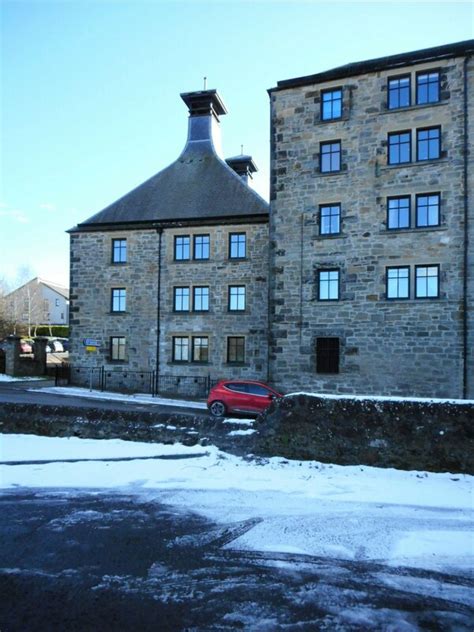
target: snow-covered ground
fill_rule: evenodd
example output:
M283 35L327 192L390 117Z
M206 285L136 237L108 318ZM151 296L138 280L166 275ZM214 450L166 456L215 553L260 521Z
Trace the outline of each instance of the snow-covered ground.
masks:
M42 377L15 377L0 373L0 382L14 382L35 381L40 381L46 379Z
M206 403L202 401L194 401L166 398L158 396L153 397L151 394L124 394L107 391L91 390L79 387L64 387L46 387L39 389L32 388L28 390L34 391L38 390L42 393L49 393L66 396L70 396L100 399L150 404L165 405L189 408L207 409Z
M229 522L259 517L262 521L228 546L235 548L264 551L290 552L348 559L381 561L391 565L402 565L467 574L474 566L473 514L472 495L474 477L447 473L409 472L360 466L340 466L311 462L289 461L280 458L264 459L244 459L224 453L213 447L147 444L117 440L83 440L75 438L51 438L28 435L0 435L0 462L36 461L32 464L2 465L0 484L5 490L18 487L68 489L111 489L153 498L200 513L218 522ZM189 456L185 459L149 459L169 455ZM75 463L60 462L60 459L99 459ZM129 461L107 461L122 457L134 457Z

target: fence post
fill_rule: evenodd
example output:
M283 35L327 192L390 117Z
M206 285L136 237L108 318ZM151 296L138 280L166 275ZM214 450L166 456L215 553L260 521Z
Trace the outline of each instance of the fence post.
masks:
M151 391L152 397L155 397L155 371L154 369L151 373Z
M58 386L59 378L59 365L55 365L55 386Z
M210 372L207 377L207 391L206 395L208 395L210 391L211 385L211 377Z

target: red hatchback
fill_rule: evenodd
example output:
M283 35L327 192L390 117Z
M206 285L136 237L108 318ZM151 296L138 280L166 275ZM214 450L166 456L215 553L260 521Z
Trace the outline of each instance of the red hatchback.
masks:
M267 385L263 383L255 381L235 380L223 380L211 389L207 402L210 413L215 417L221 417L228 413L244 412L247 413L259 413L265 410L271 403L273 399L282 397L282 395Z

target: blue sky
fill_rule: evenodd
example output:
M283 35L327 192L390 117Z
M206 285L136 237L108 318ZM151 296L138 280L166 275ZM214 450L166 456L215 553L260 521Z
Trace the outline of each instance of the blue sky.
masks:
M240 154L241 143L260 168L253 186L266 198L268 194L269 162L269 102L266 90L280 80L317 72L350 62L473 38L473 4L466 2L367 2L267 1L134 0L0 1L1 37L1 169L0 192L0 276L14 284L21 267L28 266L33 274L67 285L69 236L64 231L98 211L176 159L184 144L187 130L187 111L179 92L203 89L203 76L207 76L207 87L218 89L230 113L221 119L225 156Z

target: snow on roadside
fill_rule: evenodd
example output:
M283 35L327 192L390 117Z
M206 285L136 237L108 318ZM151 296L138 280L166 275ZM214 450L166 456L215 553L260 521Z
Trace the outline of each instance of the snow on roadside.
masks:
M15 377L4 374L0 374L0 382L14 382L35 381L43 381L46 379L43 377L28 377L24 376L20 377Z
M200 401L192 401L166 398L158 396L153 397L149 394L124 394L106 391L89 390L85 388L75 387L46 387L40 389L40 393L49 393L67 396L83 397L86 398L111 400L138 403L164 405L196 409L202 409L207 410L207 403ZM31 388L30 391L36 391L37 389Z
M293 392L286 395L285 397L289 397L302 395L311 397L315 397L324 399L341 400L349 400L383 402L387 402L391 401L396 402L438 403L449 403L459 405L474 405L474 400L460 399L438 398L409 397L395 396L367 395L349 395L339 394L319 393L300 391L302 392Z
M226 523L258 518L255 526L227 547L262 551L289 552L357 560L374 560L397 566L403 565L468 574L474 564L472 512L472 493L474 477L448 473L410 472L361 466L339 466L314 462L290 461L276 457L269 459L245 459L221 452L214 446L163 445L113 440L94 440L38 437L30 435L0 435L0 460L45 460L53 458L112 458L120 456L142 457L163 454L188 455L187 459L114 461L60 462L30 465L5 465L1 466L0 487L11 491L19 487L63 490L67 492L102 489L137 495L200 513L217 522Z
M244 436L253 434L257 431L254 429L242 429L238 430L234 430L228 433L228 436Z
M255 423L255 419L239 418L225 418L222 423L225 424L231 424L249 426L253 425Z

